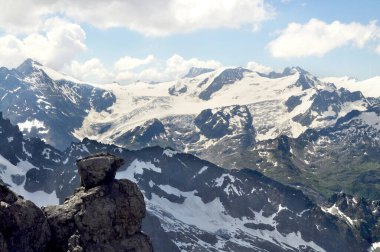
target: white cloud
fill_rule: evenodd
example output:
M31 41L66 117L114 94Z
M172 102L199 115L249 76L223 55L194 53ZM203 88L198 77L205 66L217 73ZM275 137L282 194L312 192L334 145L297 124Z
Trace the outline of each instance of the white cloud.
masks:
M15 67L27 58L32 58L59 71L65 65L70 65L77 55L86 50L86 35L80 24L85 23L99 28L106 29L112 27L123 27L143 34L147 36L164 36L206 29L250 27L253 31L257 30L261 23L274 16L273 8L263 0L128 0L80 0L2 0L0 11L0 35L0 58L0 66ZM172 64L169 62L159 63L151 54L143 59L128 57L121 58L114 66L113 72L120 76L132 76L130 72L139 68L145 68L137 73L143 77L153 75L165 80L168 76L181 74L188 64L198 63L195 59L185 60L175 63L180 65L163 67L162 64ZM155 61L160 66L148 66Z
M12 35L5 35L7 36L0 37L0 65L2 66L11 67L15 67L19 64L24 60L25 60L25 57L23 52L24 46L23 42L21 41L16 37Z
M195 58L185 59L179 55L175 54L169 58L165 61L163 61L156 59L144 68L139 71L122 71L116 72L115 77L116 80L125 83L131 82L139 80L148 82L151 81L167 81L182 77L188 72L191 67L214 68L218 68L222 66L222 64L214 60L206 60L206 61Z
M366 25L354 22L352 23L346 24L335 21L329 24L317 19L311 19L308 23L304 24L292 23L288 24L287 28L279 32L279 36L268 44L268 49L273 57L285 58L313 56L321 57L333 49L347 45L352 45L361 49L371 41L378 39L379 33L379 28L376 24L375 20Z
M169 81L183 76L188 72L191 67L218 68L222 66L222 64L214 60L201 60L196 58L186 59L176 54L165 60L158 59L152 55L149 55L145 58L141 59L127 56L120 59L115 63L113 69L108 69L102 64L100 60L95 58L82 63L75 61L65 67L64 71L68 74L80 80L96 83L107 83L115 81L125 84L131 83L139 80L147 82L154 81ZM133 62L133 65L128 63ZM144 62L144 65L139 63Z
M380 54L380 45L378 45L375 50L376 52L376 53Z
M26 58L32 58L53 68L60 69L65 63L69 62L75 58L77 54L85 50L86 46L84 42L86 36L83 30L80 26L58 18L53 18L45 21L40 27L38 32L34 32L23 38L19 38L13 35L7 35L0 37L0 66L14 67L21 63Z
M251 61L249 63L248 61L246 68L251 70L254 71L261 73L268 73L273 71L274 70L270 67L263 65L256 63L258 62Z
M131 70L144 65L151 63L155 58L153 55L148 55L146 58L142 59L126 56L118 60L115 64L115 68L120 71L127 70Z
M209 68L213 69L221 67L223 65L219 62L214 60L206 60L206 61L195 58L192 58L187 60L180 56L181 55L174 54L173 56L166 60L165 69L164 73L169 76L175 76L176 78L181 77L187 73L191 67Z
M43 24L43 20L42 18L57 11L56 4L59 0L1 0L0 17L0 28L4 28L5 32L13 34L16 33L29 33L36 32L39 26Z
M228 28L238 28L244 25L250 25L254 31L260 24L273 16L273 9L266 4L264 0L141 0L137 1L113 0L83 0L79 1L75 0L5 0L0 11L0 26L9 32L14 31L30 31L39 25L44 17L59 13L76 21L83 22L93 25L99 28L124 27L144 34L150 36L163 36L175 33L185 33L201 29Z
M108 83L113 81L114 75L111 71L107 70L105 66L101 62L98 58L93 58L82 63L74 60L70 64L65 66L64 71L68 74L80 80L85 81L92 83Z

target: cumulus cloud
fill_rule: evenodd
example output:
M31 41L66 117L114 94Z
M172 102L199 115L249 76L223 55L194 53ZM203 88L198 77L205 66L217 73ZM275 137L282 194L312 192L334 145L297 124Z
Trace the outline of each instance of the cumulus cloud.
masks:
M265 0L141 0L137 1L113 0L105 1L99 0L3 0L0 10L0 66L14 67L21 63L25 58L32 58L59 71L64 66L90 64L94 64L94 58L81 64L77 61L72 62L78 54L86 50L86 34L80 25L86 24L103 29L114 27L123 27L138 32L147 36L164 36L181 33L186 33L198 30L224 28L237 29L241 27L250 27L253 31L258 29L261 23L273 17L274 13L273 8L267 4ZM115 77L129 79L137 73L143 80L148 76L155 76L159 79L165 79L169 76L182 74L189 64L204 64L196 59L185 60L175 56L166 62L160 62L150 54L145 58L125 57L116 62L111 70ZM155 61L158 66L146 67ZM136 71L136 68L144 68L140 71Z
M251 70L254 71L261 73L269 73L273 71L274 70L270 67L263 65L256 63L258 62L251 61L249 63L248 61L246 68Z
M115 68L120 71L129 70L131 70L144 65L151 63L155 58L153 55L148 55L147 57L143 59L126 56L118 60L115 64Z
M38 31L39 26L43 24L43 18L48 16L48 15L58 11L57 4L58 0L2 0L1 4L0 13L0 27L7 33L13 34L18 33L30 33Z
M116 81L125 84L131 83L139 80L147 82L156 81L160 82L173 80L183 76L188 72L191 67L218 68L222 66L222 64L214 60L201 60L196 58L186 59L179 55L175 54L166 60L161 60L152 55L149 55L144 58L134 58L127 56L120 59L115 63L113 69L108 69L102 64L100 60L95 58L82 63L75 61L65 67L64 71L68 74L83 81L86 81L96 83L104 83Z
M78 79L92 83L102 83L111 82L114 77L114 74L106 68L98 58L93 58L82 63L75 60L69 64L64 66L64 72Z
M47 16L58 13L79 22L84 22L100 28L123 27L142 33L149 36L163 36L175 33L184 33L202 29L225 28L238 28L244 25L249 25L254 29L263 22L273 16L273 9L262 0L141 0L137 1L111 0L106 1L102 0L22 0L5 0L0 11L0 27L9 31L21 31L30 30L39 25L41 19Z
M124 83L128 83L139 80L148 82L153 81L167 81L182 77L188 72L191 67L214 68L218 68L222 66L221 63L214 60L201 60L196 58L186 59L179 55L175 54L164 61L157 59L151 62L139 71L115 71L115 80Z
M176 78L181 77L188 72L191 67L209 68L213 69L221 67L223 65L219 62L214 60L206 60L206 61L195 58L188 59L184 59L182 56L175 54L173 56L168 59L167 60L165 64L164 75L171 76L175 76Z
M333 49L347 45L352 45L361 49L371 41L378 39L380 31L375 20L366 25L354 22L346 24L338 21L335 21L329 24L317 19L311 19L308 23L304 24L292 23L288 24L287 28L279 32L279 36L268 44L268 49L273 57L285 58L313 56L321 57Z
M28 35L22 38L19 38L14 35L7 35L0 37L0 66L14 67L21 63L26 58L32 58L42 63L54 68L59 69L66 63L74 59L78 54L86 49L85 40L86 36L84 30L79 25L57 18L53 18L47 20L39 26L39 30Z

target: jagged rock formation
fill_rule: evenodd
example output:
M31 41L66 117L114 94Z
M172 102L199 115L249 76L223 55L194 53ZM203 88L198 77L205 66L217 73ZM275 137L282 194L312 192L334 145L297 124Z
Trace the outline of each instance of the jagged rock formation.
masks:
M93 188L93 187L109 183L113 181L115 177L117 169L122 165L124 161L120 158L118 158L112 155L102 154L96 154L98 155L91 156L81 159L77 161L78 172L81 178L81 186L83 186L87 189Z
M345 193L341 192L341 193L334 194L322 208L322 210L336 216L340 219L345 222L358 232L361 236L370 241L373 242L379 241L380 237L380 200L373 201L366 199L362 197L357 197L349 195Z
M126 179L120 180L114 180L116 171L123 163L122 159L109 154L98 154L77 161L83 187L78 188L74 194L65 201L63 205L46 207L41 210L30 201L25 201L22 197L18 197L4 185L0 185L0 251L10 251L14 252L23 251L32 252L51 251L58 252L134 251L146 252L153 251L149 237L141 232L142 220L145 216L145 205L143 196L136 184Z
M18 196L11 191L4 185L0 183L0 252L38 252L45 251L46 245L50 238L50 229L44 214L42 210L40 209L30 201L24 199L20 196Z

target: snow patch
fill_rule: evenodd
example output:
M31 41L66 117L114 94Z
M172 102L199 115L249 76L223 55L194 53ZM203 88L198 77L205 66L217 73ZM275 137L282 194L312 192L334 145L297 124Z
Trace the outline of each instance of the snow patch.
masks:
M116 179L119 179L126 178L132 181L137 182L135 175L142 175L144 172L144 170L150 170L155 172L160 173L162 172L161 168L157 167L153 164L150 162L146 162L135 159L126 170L117 172L116 177Z
M335 203L334 205L329 208L323 207L321 207L321 210L325 212L338 217L343 220L348 224L352 226L354 226L354 223L358 221L356 220L354 220L349 217L342 212L336 205Z
M372 243L370 249L369 247L368 252L379 252L380 250L380 242L374 242L376 243Z
M169 157L173 157L175 155L179 153L176 151L174 151L170 149L166 149L164 150L162 155L165 155Z
M208 168L208 166L203 166L198 172L197 174L199 175L206 171Z
M20 185L15 184L12 179L11 175L21 175L25 176L26 172L34 166L27 161L20 161L16 166L12 164L0 154L0 164L5 167L5 170L0 170L1 179L7 184L10 185L11 190L17 194L22 196L26 199L31 201L37 205L41 207L41 206L54 205L59 205L59 200L55 192L47 193L43 191L29 192L24 189L25 181Z
M40 134L45 134L49 132L49 129L47 129L43 121L40 121L36 119L32 119L34 120L26 120L25 122L19 123L17 124L20 130L21 131L25 131L30 133L33 128L36 128Z
M285 249L294 248L298 249L307 245L317 251L326 251L314 243L303 240L300 232L285 234L280 233L276 228L272 231L261 232L261 231L245 227L244 224L253 221L247 217L235 218L229 215L218 197L208 203L204 203L200 197L196 196L197 191L185 192L180 191L171 187L164 187L165 189L185 197L184 203L175 203L168 200L153 193L151 200L146 201L147 207L150 212L157 216L166 216L169 214L173 218L163 218L166 222L162 227L168 231L176 231L179 222L182 229L187 227L190 231L195 227L201 230L218 235L221 234L231 237L230 242L238 243L241 246L253 249L252 245L236 237L243 233L255 240L260 239L268 241L278 245ZM264 217L262 214L255 212L255 223L265 223L271 225L276 225L273 219L277 213L269 217ZM218 244L218 248L223 249L223 243ZM179 244L183 250L184 244ZM286 208L280 207L281 210Z

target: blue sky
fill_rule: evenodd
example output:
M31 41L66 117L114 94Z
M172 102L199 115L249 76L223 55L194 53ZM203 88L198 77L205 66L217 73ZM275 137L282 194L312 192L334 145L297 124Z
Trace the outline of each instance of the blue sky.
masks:
M138 79L163 81L179 77L192 66L209 67L232 66L249 66L255 70L268 71L272 68L279 71L288 66L299 66L320 77L333 76L349 76L364 79L380 75L380 25L376 23L380 12L380 1L374 0L357 1L351 0L312 0L163 0L131 0L127 1L115 0L106 1L94 0L75 1L71 0L52 1L32 0L6 0L5 8L0 11L0 64L9 67L14 67L27 57L31 57L47 65L84 80L100 82L108 82L114 80L124 83L132 82ZM19 16L25 17L20 22Z

